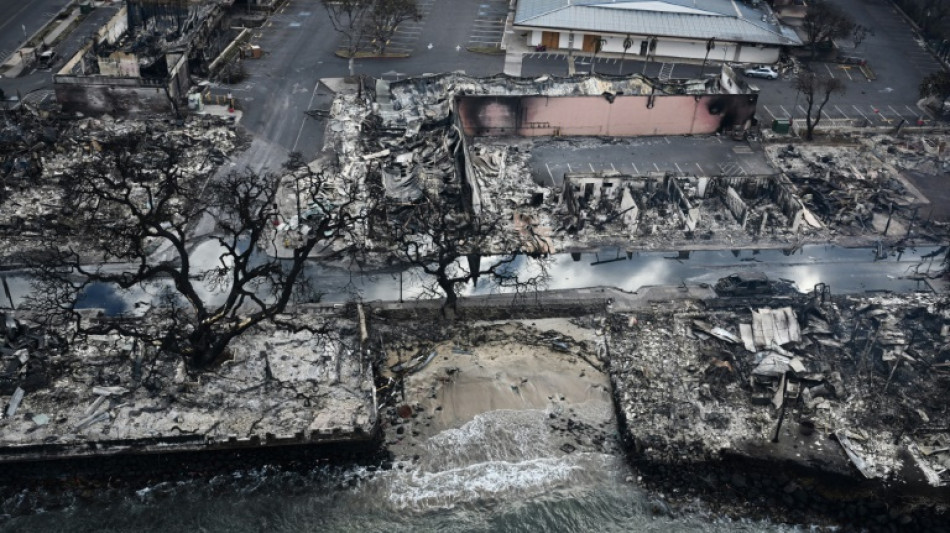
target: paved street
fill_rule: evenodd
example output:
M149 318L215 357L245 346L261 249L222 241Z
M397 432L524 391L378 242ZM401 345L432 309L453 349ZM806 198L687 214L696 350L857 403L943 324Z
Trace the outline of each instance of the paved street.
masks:
M0 54L0 65L32 35L71 1L69 0L0 0Z

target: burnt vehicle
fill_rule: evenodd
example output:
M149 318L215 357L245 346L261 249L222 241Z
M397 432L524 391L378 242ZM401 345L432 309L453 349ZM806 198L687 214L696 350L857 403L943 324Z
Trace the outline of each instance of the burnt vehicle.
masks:
M773 280L768 278L763 272L739 272L720 279L713 287L719 297L765 296L786 295L796 292L794 283L785 279Z

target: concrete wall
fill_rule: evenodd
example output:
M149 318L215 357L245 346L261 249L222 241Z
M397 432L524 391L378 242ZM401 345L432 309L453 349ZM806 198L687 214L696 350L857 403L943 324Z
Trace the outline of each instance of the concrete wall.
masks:
M645 95L617 95L612 103L602 96L459 96L456 104L464 133L471 136L602 136L622 136L708 134L747 124L755 114L757 95L743 94L724 94L720 95L666 95L653 97Z
M57 100L66 112L80 112L90 115L108 114L115 115L128 115L172 112L173 108L165 94L162 86L147 87L106 84L101 85L56 83L55 88Z
M140 77L140 73L138 59L134 54L117 51L105 58L99 57L98 62L100 75L114 77L127 77L136 78Z

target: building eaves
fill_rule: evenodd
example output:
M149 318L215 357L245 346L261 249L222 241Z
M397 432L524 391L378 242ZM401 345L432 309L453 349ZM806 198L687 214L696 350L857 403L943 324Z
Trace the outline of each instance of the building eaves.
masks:
M797 46L803 44L794 32L770 21L761 12L751 11L744 6L734 10L742 16L713 14L709 15L614 8L610 6L604 7L604 0L520 0L515 19L515 25L556 29L699 39L715 39L725 41ZM666 0L666 3L680 5L676 0Z

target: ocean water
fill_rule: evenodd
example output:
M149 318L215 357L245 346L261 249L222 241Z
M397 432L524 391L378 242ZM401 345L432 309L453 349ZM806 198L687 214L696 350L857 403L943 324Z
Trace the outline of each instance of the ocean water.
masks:
M420 445L418 460L399 463L391 470L373 472L365 467L326 467L290 472L267 466L245 471L236 471L201 480L185 479L153 485L112 489L51 491L23 490L3 501L0 531L141 532L295 532L299 531L342 532L544 532L613 531L671 532L793 531L798 529L765 522L728 520L703 509L702 504L670 514L660 498L637 486L619 451L563 453L545 423L545 411L494 411L480 415L462 427L440 432Z

